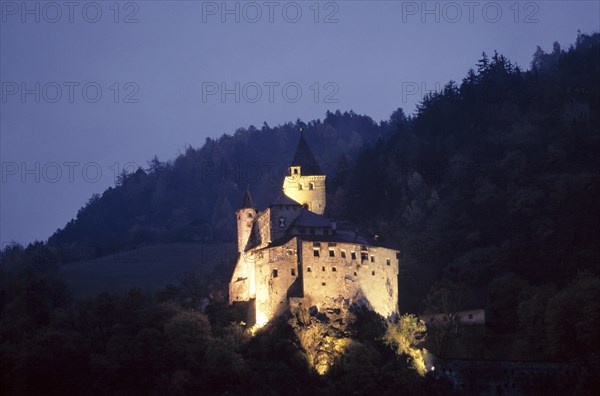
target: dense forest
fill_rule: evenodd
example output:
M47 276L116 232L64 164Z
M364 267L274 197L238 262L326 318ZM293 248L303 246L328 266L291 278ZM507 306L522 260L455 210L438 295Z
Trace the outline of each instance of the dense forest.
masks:
M328 216L349 220L401 251L400 306L402 313L447 312L476 307L486 308L488 322L484 357L510 360L597 361L600 344L600 226L600 34L578 34L575 44L564 50L556 42L549 54L537 47L529 70L522 70L500 54L483 55L460 83L452 81L424 98L414 116L407 116L399 107L382 123L352 112L328 112L323 120L238 129L234 134L207 140L201 148L191 148L172 161L149 160L147 169L121 174L115 186L91 198L72 220L43 243L7 246L2 252L0 351L1 388L11 393L38 392L67 394L225 394L306 394L369 393L403 389L410 393L449 394L445 384L420 376L384 342L382 325L365 313L358 313L347 330L357 342L324 378L311 371L289 325L294 318L284 318L253 338L233 323L234 310L226 305L227 270L209 279L189 278L151 294L134 290L124 294L105 294L88 300L74 300L56 275L64 263L142 246L176 242L232 241L235 237L234 211L247 187L261 210L278 192L301 127L328 178ZM196 309L202 298L211 301L203 314Z

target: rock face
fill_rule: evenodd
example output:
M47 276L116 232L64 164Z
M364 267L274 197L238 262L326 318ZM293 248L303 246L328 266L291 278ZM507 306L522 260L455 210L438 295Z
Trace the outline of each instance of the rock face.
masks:
M313 306L321 312L329 309L340 310L355 304L366 307L389 319L396 317L398 298L398 251L382 246L378 242L359 233L350 222L336 222L324 216L325 204L325 175L321 175L320 169L305 140L301 135L297 151L283 184L283 193L264 211L257 214L248 190L237 213L239 257L230 282L229 293L230 303L246 301L254 302L256 315L255 322L258 327L264 325L288 305L294 309Z
M289 322L296 334L303 349L307 356L309 364L314 368L316 372L322 375L326 373L339 359L352 341L350 327L354 318L349 313L347 309L329 308L319 312L315 305L309 308L299 305L292 309L293 317Z

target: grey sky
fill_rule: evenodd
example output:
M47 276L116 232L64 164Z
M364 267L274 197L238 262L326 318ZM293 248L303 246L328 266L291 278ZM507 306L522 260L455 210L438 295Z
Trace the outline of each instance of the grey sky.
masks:
M327 110L353 110L381 121L399 106L411 114L425 91L441 86L451 79L460 81L484 51L491 53L495 49L526 69L537 44L549 51L555 39L565 48L574 42L578 29L587 34L600 29L600 7L598 1L476 2L423 2L364 1L232 2L170 1L106 2L25 2L0 1L0 78L2 85L0 124L2 174L0 198L0 242L43 240L73 217L93 192L100 193L114 182L114 174L124 167L144 166L156 153L161 160L173 159L186 145L201 146L206 137L217 137L241 127L279 124L300 118L305 121L323 117ZM231 91L222 98L222 87Z

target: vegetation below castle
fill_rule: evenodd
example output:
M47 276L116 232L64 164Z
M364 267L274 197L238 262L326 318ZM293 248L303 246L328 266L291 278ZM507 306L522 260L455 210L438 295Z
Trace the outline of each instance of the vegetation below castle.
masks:
M332 365L325 375L318 375L312 366L315 349L303 349L307 342L319 343L321 356L328 353L319 336L329 337L332 342L343 339L327 331L320 321L306 316L302 321L289 315L280 317L252 337L238 324L232 322L236 314L217 289L211 293L211 303L202 314L197 308L204 297L208 296L207 289L192 274L180 285L163 288L152 295L134 289L124 294L103 294L93 298L73 301L65 288L43 276L29 274L6 290L11 296L4 304L0 350L0 387L4 394L85 395L200 395L209 394L258 395L273 394L298 395L393 394L400 388L406 394L449 394L448 384L418 375L404 356L398 355L380 340L386 328L382 319L365 310L343 318L350 321L337 329L346 333L344 352L327 361ZM302 330L304 344L297 338ZM309 337L308 329L316 329ZM9 314L11 321L4 320Z
M488 331L478 358L554 360L598 359L600 340L595 334L600 325L600 150L600 34L578 35L576 44L564 52L556 44L552 53L536 52L529 72L519 69L501 55L483 56L460 84L452 82L424 99L416 115L407 118L400 108L381 124L352 112L328 112L324 120L237 130L234 135L208 140L202 148L191 148L171 162L150 161L147 169L121 175L116 186L90 199L73 220L49 238L48 243L6 247L2 253L0 337L2 384L15 392L32 385L32 392L149 394L244 393L374 393L399 389L433 393L435 386L415 374L414 370L371 332L371 337L352 335L358 344L342 353L340 363L321 378L309 369L308 357L287 319L249 341L233 324L220 291L228 280L204 278L200 295L187 295L175 286L150 295L135 291L122 295L104 295L85 301L72 301L66 288L52 280L63 263L84 258L97 257L139 246L171 242L234 241L234 208L248 184L259 207L264 207L277 193L300 126L328 177L328 212L334 218L351 220L402 251L399 301L402 312L450 312L476 306L488 309ZM197 312L199 297L210 297L213 312L206 316ZM490 351L493 340L503 345L498 350Z

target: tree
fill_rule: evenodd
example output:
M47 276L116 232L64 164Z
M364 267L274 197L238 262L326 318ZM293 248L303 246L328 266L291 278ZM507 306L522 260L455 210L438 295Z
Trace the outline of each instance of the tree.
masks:
M414 315L410 314L406 314L401 316L397 323L389 323L384 336L384 342L395 350L397 354L407 355L412 366L419 374L424 375L427 371L425 365L423 350L417 347L425 340L425 334L427 330L425 323Z
M480 76L484 76L489 70L490 62L489 64L489 59L486 53L482 51L482 57L479 61L478 59L477 67L478 73Z
M164 168L164 164L160 162L156 154L150 161L147 161L148 168L148 172L151 173L160 173Z

